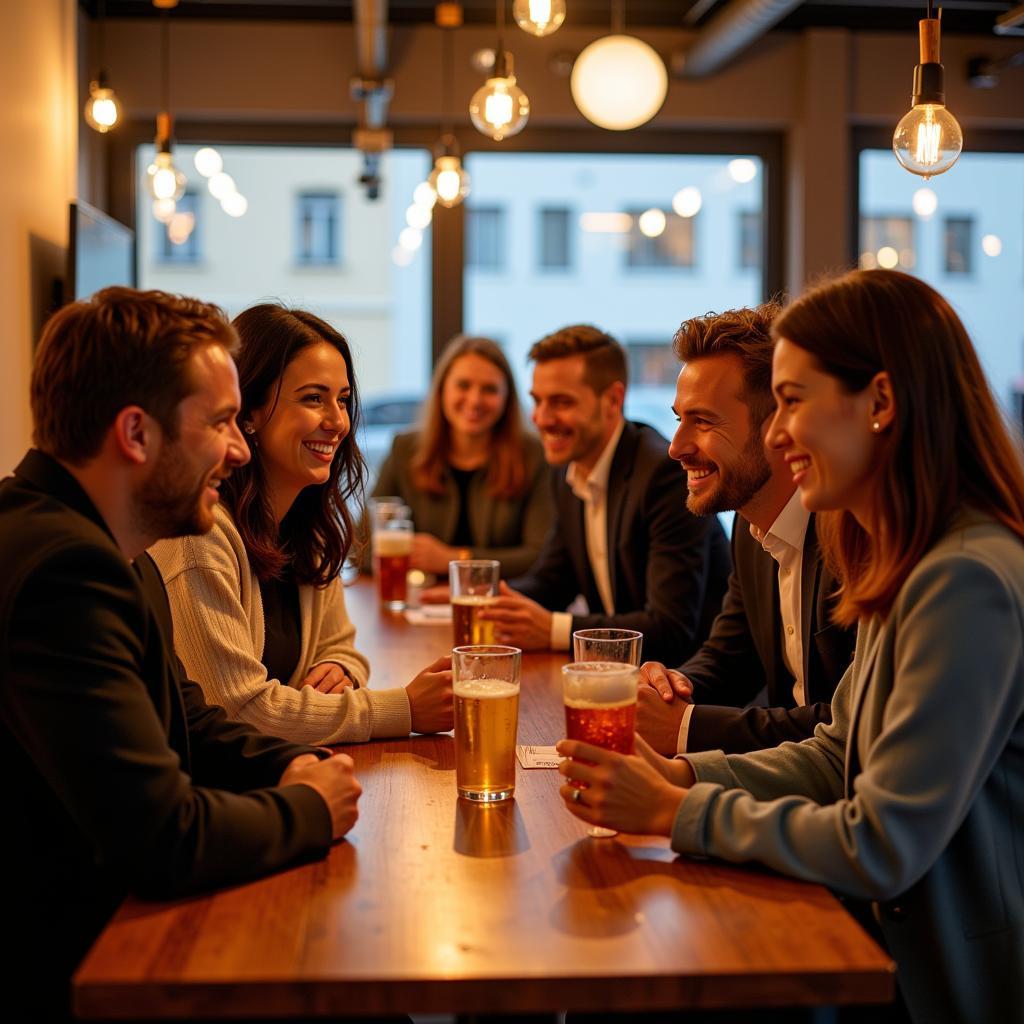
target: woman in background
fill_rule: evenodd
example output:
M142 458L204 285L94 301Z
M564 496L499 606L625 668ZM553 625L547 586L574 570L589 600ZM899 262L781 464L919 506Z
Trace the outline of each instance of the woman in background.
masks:
M834 618L859 627L855 658L832 700L833 721L804 742L741 756L710 752L665 761L638 739L638 755L625 757L567 740L559 751L586 760L563 763L562 772L590 788L561 788L570 811L587 821L627 831L667 834L675 851L762 864L869 902L897 966L900 991L913 1021L965 1024L1021 1020L1024 992L1024 479L1018 445L1007 430L962 323L944 298L919 280L895 271L854 272L799 299L776 320L773 382L778 408L766 442L783 451L806 508L817 513L822 547L843 581Z
M538 555L550 524L552 505L546 466L539 440L524 431L515 384L509 364L498 343L486 338L461 336L453 339L440 357L433 376L420 430L396 436L373 490L373 495L398 495L410 507L416 530L411 565L424 571L444 575L452 558L499 559L503 577L524 574Z
M242 401L239 419L250 445L251 461L222 480L214 527L209 534L162 541L151 550L166 583L174 621L176 650L191 678L200 683L209 701L224 706L230 715L270 733L299 742L329 744L452 728L450 659L438 659L402 689L367 690L368 662L354 647L355 630L347 615L339 572L353 538L353 519L349 506L362 495L364 461L355 442L358 400L349 344L332 326L310 313L265 303L243 312L233 322L241 341L237 362Z

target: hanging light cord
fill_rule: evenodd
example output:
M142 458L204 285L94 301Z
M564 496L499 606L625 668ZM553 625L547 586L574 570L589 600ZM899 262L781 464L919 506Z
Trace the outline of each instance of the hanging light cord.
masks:
M161 77L162 109L166 112L170 111L169 98L169 55L170 51L169 32L169 12L165 10L162 15L161 30L161 62L162 66Z
M451 135L453 131L451 108L451 99L453 92L454 61L452 49L453 45L453 29L442 27L442 135Z
M97 31L97 36L100 74L103 74L105 59L105 0L99 0L97 12L97 18L98 22Z
M497 24L498 46L498 53L503 52L504 48L505 12L505 4L504 0L497 0Z
M624 4L623 0L612 0L611 7L611 33L614 35L620 35L624 34L624 21L625 17Z

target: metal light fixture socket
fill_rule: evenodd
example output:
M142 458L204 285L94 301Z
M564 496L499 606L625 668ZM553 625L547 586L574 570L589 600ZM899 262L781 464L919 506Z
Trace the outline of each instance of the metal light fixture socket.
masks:
M537 37L542 37L552 34L563 24L566 14L566 0L514 0L512 11L513 17L521 29Z
M517 134L526 126L530 112L530 101L526 94L517 84L513 69L513 58L511 53L499 48L496 52L494 73L473 96L470 102L469 111L473 125L478 131L497 142Z
M157 149L156 157L147 169L146 189L154 200L179 200L184 194L187 180L184 174L174 165L171 150L171 115L162 111L157 117L157 130L155 142Z
M913 83L912 108L899 122L893 135L893 150L898 161L906 170L927 180L950 169L958 159L963 147L963 133L955 117L945 107L944 70L940 60L940 19L930 17L919 21L920 63L915 67Z
M428 179L428 183L435 193L439 204L446 208L451 208L460 204L470 191L470 179L462 164L454 136L447 134L442 137L436 150L434 167Z
M83 111L86 122L92 129L102 134L106 133L116 126L122 115L122 106L114 91L108 84L106 72L102 70L96 79L90 82L89 90L90 94Z

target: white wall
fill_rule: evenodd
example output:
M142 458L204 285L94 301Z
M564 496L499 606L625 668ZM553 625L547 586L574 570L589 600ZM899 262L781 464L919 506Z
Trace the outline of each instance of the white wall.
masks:
M0 94L6 98L0 106L0 303L0 475L5 475L16 465L30 441L28 386L33 345L50 302L52 279L62 275L67 236L67 205L75 190L77 131L76 34L77 19L74 0L34 0L30 3L4 3L0 36Z

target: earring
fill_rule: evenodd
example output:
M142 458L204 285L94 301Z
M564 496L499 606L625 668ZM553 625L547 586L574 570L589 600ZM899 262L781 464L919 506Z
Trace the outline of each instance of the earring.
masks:
M256 430L255 424L251 421L248 421L243 424L243 429L246 434L251 435L255 434Z
M877 421L873 421L872 426L873 431L876 432L880 431L881 427L880 422L876 420Z

